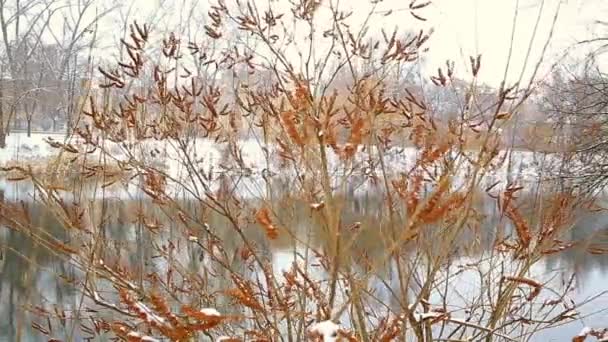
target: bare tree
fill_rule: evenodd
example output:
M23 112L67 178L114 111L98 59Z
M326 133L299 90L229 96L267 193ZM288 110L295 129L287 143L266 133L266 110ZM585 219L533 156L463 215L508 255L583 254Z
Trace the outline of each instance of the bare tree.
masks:
M573 186L588 194L593 194L605 188L608 183L608 141L605 137L608 127L608 75L599 68L595 56L591 56L586 61L570 66L564 66L554 74L553 80L545 85L542 107L545 112L553 118L558 129L555 136L565 140L567 150L564 154L562 167L557 175L564 185Z
M20 79L24 68L41 40L42 35L48 26L53 15L60 7L55 5L56 1L31 0L27 1L17 0L12 1L0 0L0 27L2 35L3 49L7 65L2 68L7 74L3 73L0 88L1 99L0 120L0 148L5 147L5 138L10 121L15 115L20 97L18 84ZM4 109L5 102L9 109L7 117ZM11 98L5 89L9 87L12 91Z
M40 107L37 101L23 105L23 100L38 96L42 91L58 97L53 112L63 111L69 125L76 109L74 105L80 92L80 80L90 74L93 61L90 57L91 47L97 42L96 23L115 8L114 2L109 6L94 0L72 0L65 2L54 0L0 0L0 27L2 31L3 51L7 65L3 65L3 80L0 85L1 104L0 109L0 147L5 146L5 139L11 120L15 119L19 110L23 109L24 118L28 125L28 133L31 128L33 115ZM88 50L89 58L84 55Z
M87 83L81 80L90 79L94 63L93 50L100 42L98 23L117 8L117 2L102 2L94 0L72 0L69 6L63 9L61 13L63 26L58 34L52 28L50 32L53 39L53 43L59 47L59 55L53 69L57 88L62 90L64 98L62 109L69 134L76 119L75 116L80 109L76 106L79 97L84 96L90 90L80 86Z

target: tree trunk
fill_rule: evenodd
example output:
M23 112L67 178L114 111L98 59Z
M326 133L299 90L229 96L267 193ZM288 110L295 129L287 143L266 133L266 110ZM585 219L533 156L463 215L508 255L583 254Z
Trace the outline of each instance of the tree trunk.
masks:
M16 110L15 108L12 112L12 113L9 118L9 121L12 117L13 121L13 125L12 129L16 131L19 130L20 126L19 128L18 121L16 116L17 114ZM7 122L7 135L9 132L9 125Z
M0 85L0 149L4 149L6 146L6 134L4 128L4 113L2 101L3 94L2 91L2 85Z
M31 137L31 123L32 119L33 118L29 117L27 119L27 137Z
M6 146L6 136L1 120L3 119L0 115L0 149L4 149Z

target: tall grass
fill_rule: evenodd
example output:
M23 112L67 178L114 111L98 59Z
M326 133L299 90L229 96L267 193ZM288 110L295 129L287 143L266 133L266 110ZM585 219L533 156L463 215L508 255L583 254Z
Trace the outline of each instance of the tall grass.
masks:
M185 41L171 33L159 43L160 59L154 59L153 34L147 25L132 24L130 38L122 42L128 57L112 67L102 66L100 90L86 101L81 126L74 130L81 144L53 142L63 163L69 162L82 179L93 179L102 199L111 187L137 188L141 201L158 209L154 215L141 209L134 224L139 236L147 236L140 265L126 264L114 256L104 217L110 209L92 207L75 189L56 186L59 178L41 177L24 166L7 167L11 181L32 181L39 200L52 212L70 238L59 238L30 223L27 206L2 204L2 217L8 227L31 239L80 270L74 285L82 293L72 318L93 317L95 328L78 327L92 337L111 335L127 341L193 341L208 338L225 341L300 341L308 339L363 341L434 340L518 341L531 339L539 330L555 327L576 316L576 307L566 299L572 284L557 286L536 278L531 269L546 255L559 253L574 246L562 238L573 225L573 212L590 203L563 192L500 180L487 187L488 174L505 166L507 151L499 134L532 90L502 85L492 106L479 112L475 105L477 77L482 67L481 55L470 59L469 85L462 114L441 125L422 99L411 94L388 96L380 71L415 62L427 47L430 35L425 30L384 33L379 39L347 26L349 14L330 4L307 0L290 4L291 12L278 14L270 7L261 10L254 2L218 3L210 9L205 42ZM360 191L378 194L379 217L376 222L351 222L342 215ZM232 89L208 80L210 76L245 69L253 79L261 71L271 75L271 84L244 83ZM268 248L282 239L292 246L293 265L283 272L272 268ZM359 237L372 232L382 246L382 256L372 259L354 245ZM457 72L450 61L431 78L436 87L449 87ZM306 29L309 47L301 49L284 29L291 21ZM476 203L494 201L502 213L498 224L493 224L476 209ZM229 40L229 26L259 42L256 50ZM471 254L484 230L494 231L491 251ZM534 196L533 216L522 214L518 192ZM422 24L427 3L411 3L406 13ZM454 286L468 272L477 283L464 295ZM405 167L393 159L405 156L405 146L415 146L415 162ZM348 70L347 86L328 92L337 73ZM209 217L221 217L232 233L221 236ZM223 152L219 161L203 157L209 142ZM243 151L255 144L261 160L249 161ZM318 34L330 43L321 55L314 47ZM330 18L328 30L322 33L317 18L324 14ZM289 58L303 51L303 65L297 68ZM199 254L201 262L189 268L188 254ZM265 236L263 245L251 239L252 229ZM311 226L322 226L321 237L311 237ZM110 165L120 177L109 176L102 165ZM96 160L96 168L87 167L82 158ZM278 177L287 183L287 191L278 188ZM465 265L456 263L463 254L471 261ZM38 325L38 330L52 338L53 332ZM308 216L293 215L304 206ZM390 299L380 299L377 285ZM75 338L76 323L66 339ZM368 20L378 14L372 8Z

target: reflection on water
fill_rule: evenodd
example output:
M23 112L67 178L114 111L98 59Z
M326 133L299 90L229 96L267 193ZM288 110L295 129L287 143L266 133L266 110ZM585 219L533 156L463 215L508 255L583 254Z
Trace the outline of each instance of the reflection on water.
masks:
M37 306L53 311L56 306L66 312L80 312L86 305L81 292L73 287L70 280L81 275L65 260L59 258L20 233L3 226L0 230L1 253L0 266L0 318L0 341L32 341L43 340L40 333L32 327L32 315L27 312ZM173 236L173 222L156 207L141 199L110 199L94 202L87 216L92 220L103 220L105 238L113 243L105 250L106 256L129 266L136 275L163 269L164 265L155 261L153 244ZM591 255L581 247L550 256L538 263L535 272L559 275L557 281L566 281L572 273L576 274L576 292L572 295L576 303L608 289L608 255ZM347 204L343 213L345 227L359 221L361 231L353 245L353 254L363 250L370 261L384 257L386 237L382 230L386 215L381 200L368 191ZM11 202L23 200L22 205L27 206L32 224L61 240L68 240L64 230L54 216L30 197L36 195L29 189L11 185L9 197L0 189L0 201ZM289 267L298 248L294 240L283 234L278 241L269 242L260 229L246 229L245 234L272 257L276 272ZM306 205L279 209L279 217L290 226L297 239L320 247L326 241L322 226L304 227L301 222L311 222L305 217L311 213ZM593 239L594 244L608 246L608 215L597 213L581 213L569 238L583 241ZM478 210L486 216L486 227L481 228L481 238L476 249L464 248L454 264L463 264L491 248L499 215L493 201L477 203ZM234 256L239 247L238 240L230 237L231 232L222 218L210 213L206 220L225 243L224 248L228 256ZM543 341L567 341L580 330L584 323L576 321L539 335L534 340ZM184 241L176 257L191 270L197 270L206 260L197 247ZM53 330L54 336L74 340L81 340L80 332L74 320L67 319L62 327L47 327L43 323L40 329ZM163 228L157 235L144 228L137 218L142 211L149 217L156 217ZM581 313L586 314L608 308L608 297L602 297L582 308ZM608 317L604 311L584 320L585 325L602 327ZM216 277L217 284L209 284L210 291L226 288L229 277ZM195 201L184 201L182 205L196 215L203 214ZM239 258L233 257L234 267L246 272L245 265L239 265ZM455 285L467 290L467 279ZM350 260L353 267L364 267L356 260ZM384 294L388 303L392 297Z

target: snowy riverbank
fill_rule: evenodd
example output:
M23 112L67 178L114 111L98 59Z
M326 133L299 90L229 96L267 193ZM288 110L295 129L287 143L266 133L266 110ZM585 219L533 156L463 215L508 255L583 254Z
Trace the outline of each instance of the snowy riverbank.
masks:
M182 151L173 140L160 142L152 140L135 144L134 148L127 149L117 144L108 143L105 148L119 160L127 160L130 154L147 165L155 165L164 170L171 179L182 182L190 182L189 172L185 165L189 164L207 174L212 173L219 174L230 168L247 171L240 183L241 191L249 192L255 188L263 189L263 174L272 174L287 179L291 178L289 168L281 170L275 148L271 146L266 147L254 138L237 142L238 155L242 158L242 165L237 165L232 155L227 161L223 156L226 152L226 144L218 144L208 139L196 139L189 144L187 154ZM23 133L14 133L7 137L7 147L0 150L0 165L18 164L33 164L43 162L57 154L57 150L50 147L45 140L49 138L53 140L63 142L65 138L65 134L34 134L30 137ZM513 151L512 157L511 178L524 182L533 182L538 180L545 170L551 168L552 156L526 151ZM392 149L384 155L389 171L396 174L407 170L414 165L419 153L417 149L410 147ZM507 181L507 162L491 171L483 182L488 185L498 181ZM330 153L330 167L337 179L346 170L336 154ZM467 169L458 170L454 178L454 187L466 180ZM7 184L0 179L0 189L7 188ZM77 139L71 139L70 143L77 147L79 146ZM94 162L98 154L92 153L89 158ZM370 190L363 186L356 191L364 192ZM211 188L219 188L219 182L215 182ZM367 160L359 160L364 167ZM268 164L265 155L270 156Z

